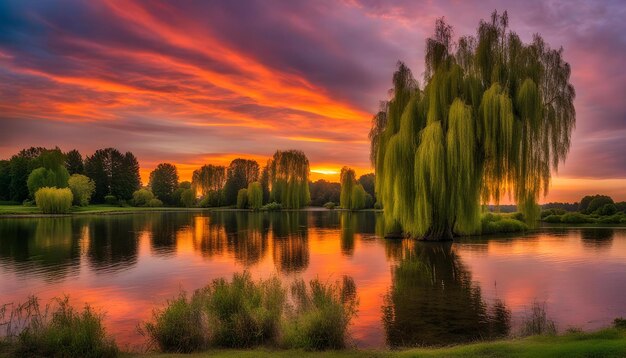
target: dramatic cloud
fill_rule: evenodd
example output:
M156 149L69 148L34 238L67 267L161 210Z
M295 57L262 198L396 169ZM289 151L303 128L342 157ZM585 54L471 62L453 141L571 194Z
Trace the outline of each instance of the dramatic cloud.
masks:
M626 60L626 7L618 1L459 2L347 0L341 1L196 1L174 2L166 1L66 0L51 2L0 1L0 159L28 146L59 146L65 150L77 148L86 155L99 148L111 146L135 152L141 162L143 179L158 162L174 162L186 179L195 167L208 162L224 165L237 156L251 157L263 163L276 149L303 149L311 159L314 176L336 179L340 166L351 165L361 173L370 171L368 133L372 113L377 109L379 100L385 98L397 60L405 61L419 78L423 72L424 42L431 32L436 18L444 16L455 28L455 35L473 34L480 19L487 17L495 9L509 11L511 27L525 40L540 32L552 47L564 46L566 60L572 64L572 80L577 90L578 123L569 160L558 173L562 178L626 179L626 145L622 139L626 134L626 74L622 67ZM577 198L569 194L550 198L569 200Z

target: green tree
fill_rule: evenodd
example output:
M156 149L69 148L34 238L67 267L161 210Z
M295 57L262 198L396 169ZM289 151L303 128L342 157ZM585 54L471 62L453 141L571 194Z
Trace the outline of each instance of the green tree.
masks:
M270 185L270 201L275 201L281 204L286 208L298 209L306 205L310 202L309 182L309 161L305 154L301 151L296 150L280 151L275 152L272 159L268 163L268 177Z
M132 204L135 206L141 207L148 206L148 203L155 198L153 192L147 189L139 189L133 193Z
M10 160L0 160L0 200L7 201L11 199L10 190L11 177L10 170Z
M605 205L610 204L614 204L614 202L612 198L608 196L602 195L598 195L595 197L590 201L588 206L586 210L587 213L593 213L597 211Z
M68 181L68 185L73 195L73 201L74 205L83 206L87 206L89 203L92 195L95 190L95 183L88 177L84 175L80 174L74 174L70 176Z
M247 190L248 189L244 188L238 191L236 205L238 209L244 209L248 207L248 195Z
M247 190L248 200L248 205L251 209L255 210L259 210L263 204L263 189L261 183L256 181L249 184Z
M68 172L64 165L65 161L65 155L58 149L52 150L43 150L38 157L32 160L31 165L39 167L33 170L29 175L27 181L27 186L31 197L34 197L36 191L43 187L50 187L63 188L68 186L69 173Z
M86 157L84 165L84 173L96 183L96 188L92 201L100 203L104 202L105 196L114 196L118 199L125 200L130 200L134 192L140 188L141 184L138 161L132 153L128 152L123 154L114 148L98 149L92 156Z
M428 39L426 46L424 88L420 89L408 68L400 62L394 75L390 101L384 106L386 113L383 121L379 113L374 118L370 135L376 172L376 193L384 208L385 221L396 225L415 237L434 240L451 239L454 234L476 233L480 230L480 203L499 202L502 195L511 194L531 227L539 216L537 201L548 189L552 170L566 158L575 121L574 88L569 82L570 67L562 58L563 51L550 49L538 34L530 44L523 43L518 35L508 30L508 15L494 12L490 21L481 21L476 37L462 36L454 47L452 37L452 28L441 19L437 21L434 37Z
M322 179L316 181L309 184L311 200L311 206L322 206L327 203L331 202L338 205L340 201L341 183L331 182Z
M354 170L347 167L343 167L340 174L341 193L340 194L340 204L342 208L348 209L352 209L352 199L353 189L356 185L356 176Z
M358 180L358 183L362 185L365 191L375 200L376 196L375 191L375 174L373 173L369 173L367 174L361 175Z
M82 156L79 151L74 149L66 153L66 158L65 165L70 175L77 174L84 174L84 167L83 160Z
M361 184L355 184L352 188L351 198L350 203L348 209L353 210L360 210L365 208L367 203L367 195L368 195Z
M180 197L180 203L185 207L191 207L195 205L196 201L196 196L193 190L189 188L187 189L183 189L183 190Z
M34 196L37 206L41 209L43 213L50 214L60 214L69 212L73 199L71 190L67 188L53 188L45 187L39 189Z
M236 203L238 196L238 191L241 189L246 188L250 183L259 180L259 166L256 161L252 160L237 158L231 162L227 170L227 178L224 189L225 192L226 204L231 205Z
M9 162L9 173L10 177L9 192L10 199L13 201L21 202L29 197L29 192L27 182L28 177L31 171L42 166L40 162L34 162L46 149L42 147L32 147L30 148L21 150L18 154L12 156Z
M223 195L223 191L226 180L226 169L224 166L204 165L199 169L195 170L192 175L192 189L202 197L203 206L220 206L224 204Z
M169 205L174 204L173 194L178 187L178 181L179 179L176 166L169 163L160 163L150 174L150 179L149 184L155 196L163 202Z

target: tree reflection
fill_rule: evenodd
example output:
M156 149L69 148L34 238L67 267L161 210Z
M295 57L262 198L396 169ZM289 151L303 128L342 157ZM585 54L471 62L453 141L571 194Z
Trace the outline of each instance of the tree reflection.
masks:
M269 213L272 234L273 238L273 255L274 263L278 271L283 272L300 272L307 268L309 264L308 228L307 221L307 212L301 211L286 211L278 213Z
M113 216L91 217L86 219L88 224L87 237L88 235L88 258L91 265L97 271L121 270L129 267L135 265L137 261L138 239L139 234L142 227L141 224L145 221L145 217L134 215L118 215Z
M612 246L613 238L615 233L613 228L586 228L581 230L581 238L582 242L585 247L598 250L603 249L608 249Z
M60 218L18 219L3 220L0 224L0 257L8 263L22 263L18 265L9 265L16 271L22 273L31 273L35 271L44 275L46 279L53 280L62 279L69 273L77 269L80 261L80 250L79 243L81 230L79 224L68 217Z
M452 248L452 243L431 243L411 242L407 240L399 240L387 251L394 254L399 261L392 271L392 285L385 298L383 309L383 320L388 346L395 347L425 345L442 345L505 336L510 330L510 312L500 300L490 308L482 298L480 287L472 281L472 277Z

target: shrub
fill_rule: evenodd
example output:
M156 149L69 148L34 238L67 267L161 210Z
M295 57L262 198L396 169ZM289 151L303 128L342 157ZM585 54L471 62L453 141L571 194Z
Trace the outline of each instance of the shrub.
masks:
M192 189L188 188L189 189L183 189L183 190L180 196L180 200L181 204L185 207L191 207L195 205L196 199L196 195L194 191Z
M614 204L614 202L612 198L608 196L601 195L597 195L599 196L594 197L589 204L585 213L594 213L605 205L608 204Z
M75 205L82 206L87 206L89 203L92 195L95 190L95 182L88 177L84 175L74 174L69 178L68 183L69 187L72 192L74 200L73 201Z
M211 191L204 196L201 200L199 204L202 207L217 207L221 205L225 202L224 196L224 192L220 190L221 191Z
M510 215L505 216L501 214L496 214L490 212L484 213L481 218L481 233L484 234L509 233L524 231L528 230L528 225L521 221L511 218Z
M618 211L615 205L616 204L608 203L599 208L596 212L601 216L609 216L614 214Z
M148 204L151 200L155 198L154 194L150 190L146 189L139 189L133 193L133 197L132 202L134 206L148 206Z
M202 309L201 301L196 293L189 301L184 291L175 299L167 302L166 307L160 310L153 310L153 320L144 325L144 330L140 329L141 334L148 336L150 344L155 345L164 352L188 353L208 348L209 342L209 329L206 315Z
M263 190L262 186L260 182L253 182L248 185L247 193L248 195L248 205L251 209L255 210L259 210L262 206L263 200Z
M328 202L324 204L323 207L329 209L329 210L333 210L336 206L337 205L333 202Z
M35 194L35 199L37 206L41 209L43 213L50 214L68 213L71 207L73 198L71 190L67 188L60 189L44 187L38 190Z
M340 349L345 347L348 337L347 330L351 320L356 313L357 298L354 283L351 279L344 277L343 282L337 282L333 284L325 284L316 279L310 281L308 289L304 281L296 281L290 289L294 300L294 306L289 310L284 325L284 338L283 345L288 348L297 348L310 350Z
M561 218L561 222L566 223L590 223L595 221L587 215L577 212L570 212L572 213L567 213L562 216Z
M551 214L553 215L549 215L544 218L543 217L543 221L550 223L561 223L561 216L559 215L555 215Z
M248 196L247 189L243 188L238 191L237 196L236 205L238 209L243 209L247 208L248 204Z
M597 219L597 223L608 224L620 224L625 217L624 214L620 213L609 216L604 216Z
M265 280L254 282L248 273L234 274L231 282L221 279L216 279L208 286L195 292L189 301L183 293L179 298L169 302L165 309L154 311L152 322L144 324L146 333L151 341L167 352L191 352L211 347L234 348L252 347L257 345L276 342L279 336L280 321L285 305L286 294L279 279L275 277Z
M532 305L530 314L527 314L523 323L521 334L522 336L541 335L556 335L556 324L551 320L547 318L545 307L545 302L544 304L534 301Z
M19 335L7 337L13 346L14 356L40 357L47 356L62 357L114 357L118 355L118 348L112 339L107 336L105 328L102 322L103 316L86 305L82 311L77 311L71 306L67 297L63 299L55 299L52 305L48 305L42 310L36 297L31 297L25 304L19 305L10 314L11 320L19 322Z
M163 206L163 202L160 200L155 198L148 201L148 202L146 206L151 207L161 207Z
M110 205L118 205L118 201L116 196L112 195L106 195L104 198L105 204Z
M276 202L273 202L266 204L261 207L261 210L268 211L279 211L283 209L283 208L282 204Z
M619 317L621 318L615 318L613 322L614 327L620 329L626 329L626 319Z

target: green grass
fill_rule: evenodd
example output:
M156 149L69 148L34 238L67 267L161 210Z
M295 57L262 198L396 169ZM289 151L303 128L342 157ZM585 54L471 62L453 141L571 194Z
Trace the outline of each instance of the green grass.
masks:
M301 358L312 357L529 357L626 357L626 331L612 328L590 333L572 333L559 336L535 336L522 339L514 339L476 343L440 348L419 348L395 351L355 350L349 350L318 352L310 352L299 350L270 350L265 348L250 350L215 350L189 355L150 354L149 357L240 357L244 358L261 357L297 357Z
M113 213L130 213L139 212L162 211L192 211L209 210L202 208L163 207L148 207L114 206L106 204L95 204L82 207L74 206L70 209L70 214L90 214ZM0 205L0 216L5 215L44 215L38 207L34 206L12 205Z

